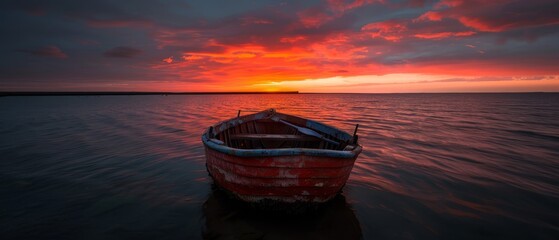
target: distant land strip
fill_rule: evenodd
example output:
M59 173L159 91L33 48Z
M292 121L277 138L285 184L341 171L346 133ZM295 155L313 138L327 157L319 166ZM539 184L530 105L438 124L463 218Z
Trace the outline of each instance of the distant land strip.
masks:
M205 95L228 94L298 94L298 91L279 91L275 92L0 92L0 97L11 96L87 96L110 95Z

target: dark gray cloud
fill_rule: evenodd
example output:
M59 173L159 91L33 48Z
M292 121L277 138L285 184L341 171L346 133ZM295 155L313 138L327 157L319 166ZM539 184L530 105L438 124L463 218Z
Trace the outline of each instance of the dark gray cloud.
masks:
M139 55L143 52L142 50L130 47L120 46L107 50L104 54L105 57L120 58L130 58L135 57Z
M65 53L59 48L55 46L43 46L45 47L41 47L30 49L22 49L18 50L18 52L27 53L36 56L46 57L61 58L66 58L68 57L66 53Z

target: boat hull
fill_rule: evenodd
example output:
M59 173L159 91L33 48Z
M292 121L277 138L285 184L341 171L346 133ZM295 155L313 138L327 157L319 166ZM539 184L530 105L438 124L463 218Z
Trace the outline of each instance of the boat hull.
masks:
M336 196L341 190L349 177L356 158L362 148L355 149L353 157L338 157L307 155L287 155L250 157L225 153L211 148L205 145L206 158L208 171L216 184L227 190L240 199L249 202L258 202L264 200L269 200L283 202L325 202Z

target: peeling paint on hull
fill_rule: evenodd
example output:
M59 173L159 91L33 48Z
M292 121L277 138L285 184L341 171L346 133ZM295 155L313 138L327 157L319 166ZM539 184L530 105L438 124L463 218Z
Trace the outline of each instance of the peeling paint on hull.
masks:
M336 196L340 191L349 177L355 159L348 158L344 159L326 159L314 156L281 156L261 158L254 157L250 158L242 158L221 153L206 147L206 154L208 171L216 183L244 201L255 202L266 199L288 202L302 201L307 202L325 202ZM313 163L303 167L285 160L286 157L290 160ZM269 164L277 161L287 163L283 165ZM321 164L322 160L326 164Z
M207 169L214 182L240 199L249 202L258 202L264 200L268 200L291 203L296 202L325 202L333 198L340 192L348 179L356 159L362 149L358 144L351 150L314 149L300 148L265 149L239 149L217 144L212 140L207 130L202 137L206 152ZM263 115L261 112L253 115L243 116L244 120L233 119L214 125L217 130L224 125L235 125L230 122L241 124L251 120L250 117ZM323 128L342 136L348 140L348 134L325 125L319 125ZM293 116L283 114L279 117Z

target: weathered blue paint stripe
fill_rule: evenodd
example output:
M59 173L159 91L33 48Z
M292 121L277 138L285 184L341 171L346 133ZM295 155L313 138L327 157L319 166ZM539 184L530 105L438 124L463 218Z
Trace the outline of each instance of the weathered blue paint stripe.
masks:
M338 158L353 158L359 154L362 150L362 146L358 146L350 151L322 149L298 148L264 149L239 149L226 146L216 141L210 141L210 137L207 129L202 136L202 140L205 146L223 153L243 157L256 157L279 156L288 156L303 155L318 156ZM270 109L257 113L238 117L226 120L213 125L215 133L219 133L248 121L253 121L259 119L265 119L275 115L280 116L285 114L277 113L274 109ZM334 127L310 120L306 119L306 127L332 136L342 141L348 141L352 139L351 135Z
M242 157L260 157L283 156L305 155L316 156L339 158L353 158L362 151L361 145L357 147L351 151L332 150L320 149L296 148L268 149L242 149L232 148L224 145L220 145L209 140L208 134L206 130L202 136L202 141L204 145L214 150L227 154Z

